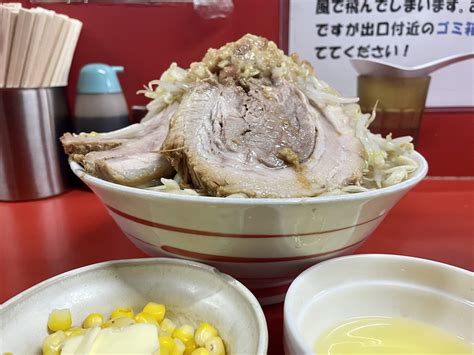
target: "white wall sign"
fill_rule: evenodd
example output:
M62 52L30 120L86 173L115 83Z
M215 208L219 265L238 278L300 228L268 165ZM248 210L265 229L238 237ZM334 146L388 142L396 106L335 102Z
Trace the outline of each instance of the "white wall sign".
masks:
M290 0L289 27L289 53L297 52L301 58L309 60L314 66L318 76L347 96L356 96L356 73L349 62L350 58L374 58L388 62L405 66L416 66L438 59L457 54L474 53L474 0ZM473 59L441 69L433 73L427 105L431 107L456 106L474 106L474 61Z

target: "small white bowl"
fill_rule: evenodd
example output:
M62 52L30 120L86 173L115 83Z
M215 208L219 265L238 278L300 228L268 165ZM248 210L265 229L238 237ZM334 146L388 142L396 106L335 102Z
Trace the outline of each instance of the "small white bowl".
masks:
M180 195L123 186L88 175L78 163L71 162L71 168L99 197L124 233L135 245L150 255L192 259L210 264L238 279L246 285L263 304L281 302L292 280L305 269L323 260L351 253L365 241L402 196L424 178L428 168L427 161L415 151L412 156L418 164L418 168L409 179L393 186L361 193L333 196L324 196L307 198L255 199L230 198Z
M319 264L310 268L297 277L291 285L285 298L284 311L284 337L285 353L297 355L314 354L313 348L318 337L333 326L349 318L367 316L404 317L430 324L473 342L474 296L473 273L450 265L417 258L393 255L377 255L360 255L337 258Z
M167 305L167 316L180 322L187 322L196 325L201 321L210 322L219 330L229 354L254 354L263 355L267 353L268 335L265 317L259 303L249 290L238 281L212 267L198 263L188 261L162 258L111 261L92 265L70 271L47 280L21 293L5 303L0 310L0 353L9 351L15 354L40 354L43 339L47 336L47 321L50 311L55 308L70 308L73 316L73 324L78 325L89 313L98 312L108 315L116 307L132 307L136 312L151 300Z

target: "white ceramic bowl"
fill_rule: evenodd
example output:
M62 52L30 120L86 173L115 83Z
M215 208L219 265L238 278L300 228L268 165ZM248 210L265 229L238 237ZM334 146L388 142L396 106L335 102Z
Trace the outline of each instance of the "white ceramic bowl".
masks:
M49 313L53 308L70 308L76 324L93 311L108 314L117 307L132 307L136 312L151 300L166 304L168 311L167 316L178 321L196 323L206 321L216 326L225 342L229 354L252 354L265 355L267 350L268 334L264 314L257 300L247 288L231 277L209 266L189 261L163 258L110 261L88 266L59 275L34 286L8 301L0 308L0 353L10 351L16 354L39 354L44 337L48 334L46 325Z
M413 157L420 166L410 179L394 186L372 191L348 195L305 198L277 199L244 199L178 195L129 187L108 182L85 173L82 167L71 161L71 168L100 198L122 230L133 243L150 255L192 259L208 263L237 278L253 291L262 304L281 302L290 283L301 271L318 262L333 257L351 253L373 232L396 202L411 188L421 181L427 172L427 163L420 154L414 152Z
M342 257L321 263L310 268L297 277L291 285L285 298L284 311L284 335L285 351L287 355L315 354L312 348L320 335L338 323L352 317L373 316L404 317L430 324L474 342L474 303L473 273L453 266L423 259L393 255L379 255L371 254Z

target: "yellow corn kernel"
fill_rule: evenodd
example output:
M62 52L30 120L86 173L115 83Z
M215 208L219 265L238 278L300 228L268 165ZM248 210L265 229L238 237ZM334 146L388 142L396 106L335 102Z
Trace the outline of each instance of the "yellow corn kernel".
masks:
M191 354L197 347L195 342L194 339L192 339L186 343L185 344L185 348L184 355L191 355Z
M148 302L145 306L142 311L142 312L147 313L153 316L157 321L159 324L164 318L166 313L166 309L164 305L152 302Z
M60 330L65 330L71 327L72 323L72 318L71 313L69 309L54 309L50 314L48 319L48 323L47 324L49 329L54 332Z
M170 353L170 355L183 355L185 350L185 346L183 342L179 339L175 339L173 340L175 345L173 349Z
M173 335L172 333L173 338L181 340L185 345L192 341L194 342L194 329L192 326L188 325L184 325L174 330Z
M136 315L135 316L134 318L137 323L146 323L158 325L158 323L154 317L147 313L141 312Z
M66 334L62 331L58 331L56 332L51 334L47 337L45 339L43 343L42 352L43 350L43 355L59 355L60 353L60 349L66 339Z
M206 341L211 338L219 335L217 329L208 323L205 323L205 322L200 324L196 330L194 337L196 344L201 347L205 346Z
M64 331L65 335L66 333L67 338L69 338L85 334L86 330L83 328L76 326L74 327L72 327Z
M123 328L133 324L135 324L135 322L133 318L125 317L120 317L110 320L106 321L102 326L102 328L110 328L108 327L117 328Z
M3 355L15 355L11 352L3 352Z
M175 345L173 338L170 336L160 336L159 339L160 349L166 349L169 351L174 350L172 349L176 346Z
M108 328L112 326L112 322L113 322L112 320L108 320L104 322L101 327L103 329Z
M168 318L164 318L161 323L160 326L160 335L171 335L175 331L176 327L175 323L169 319Z
M119 318L120 317L124 317L133 318L134 314L133 310L129 308L121 308L119 307L114 310L111 315L111 319Z
M160 348L159 353L159 355L170 355L170 351L168 349Z
M97 313L92 313L88 315L83 322L83 326L84 328L101 327L104 322L104 318L101 314Z
M209 351L205 348L200 347L200 348L195 349L191 354L192 355L210 355Z
M207 340L205 344L205 348L209 351L210 355L225 355L225 348L222 339L218 336L211 338Z

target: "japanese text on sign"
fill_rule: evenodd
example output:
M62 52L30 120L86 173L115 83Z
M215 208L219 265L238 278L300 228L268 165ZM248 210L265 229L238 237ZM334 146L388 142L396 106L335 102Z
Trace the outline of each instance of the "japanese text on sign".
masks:
M474 0L290 0L289 51L298 53L302 58L310 60L322 77L336 87L340 84L346 87L350 76L351 88L346 89L344 93L354 95L356 74L348 63L351 58L370 58L406 66L414 66L452 55L474 52ZM455 105L473 105L468 91L464 98L457 96L463 101ZM469 69L473 75L474 65L465 63L457 65ZM436 90L436 78L433 79L430 93ZM437 100L436 105L441 106L451 104ZM472 92L471 82L463 89ZM318 68L325 68L322 73ZM442 94L442 101L447 98Z

